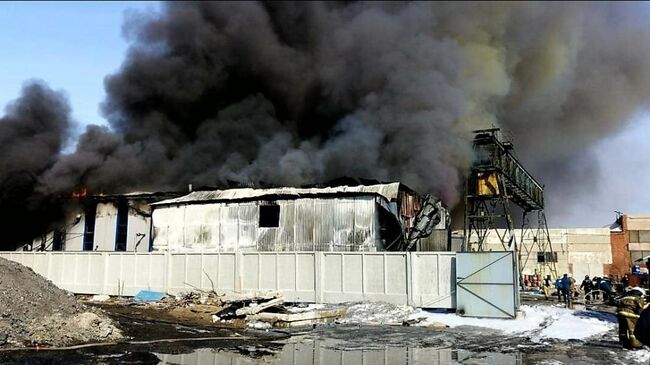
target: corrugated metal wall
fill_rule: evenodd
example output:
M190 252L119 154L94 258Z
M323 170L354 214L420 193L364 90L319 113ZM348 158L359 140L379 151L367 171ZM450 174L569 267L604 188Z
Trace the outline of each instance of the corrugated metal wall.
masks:
M310 198L264 202L216 203L158 207L153 212L154 232L154 250L167 250L183 252L277 251L375 251L382 246L379 235L379 226L375 198L370 196L325 198ZM260 204L277 204L280 208L279 222L278 227L259 227Z

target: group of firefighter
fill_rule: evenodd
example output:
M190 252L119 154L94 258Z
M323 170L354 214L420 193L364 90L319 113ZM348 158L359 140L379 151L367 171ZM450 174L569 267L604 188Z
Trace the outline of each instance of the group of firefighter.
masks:
M542 284L542 289L547 300L551 297L552 288L555 288L558 301L565 303L568 308L573 308L573 300L580 296L580 290L584 293L585 302L600 302L602 296L602 302L617 306L616 314L619 326L619 340L626 349L640 349L644 344L650 346L650 309L646 310L649 305L645 290L637 287L629 287L629 280L626 274L619 283L614 284L612 278L603 278L586 276L578 288L574 279L569 274L565 274L553 282L550 275L546 276Z
M542 287L544 294L547 300L551 296L552 288L556 290L558 301L563 302L569 307L572 307L574 299L578 297L581 291L585 293L585 301L599 301L602 295L603 302L608 302L613 297L615 293L611 278L605 277L606 278L596 277L591 279L587 275L578 288L574 278L568 274L564 274L563 277L552 280L550 275L546 276L543 282ZM627 286L627 276L622 279L623 288Z

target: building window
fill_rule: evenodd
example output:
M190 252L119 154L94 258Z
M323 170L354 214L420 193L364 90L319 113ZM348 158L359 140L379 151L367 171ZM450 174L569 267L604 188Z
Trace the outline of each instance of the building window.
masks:
M552 262L557 264L558 260L557 252L538 252L537 255L537 259L538 263L547 263Z
M92 251L94 244L94 235L96 216L96 203L91 203L86 206L84 213L85 220L84 222L83 251Z
M55 251L62 251L64 250L65 238L65 231L61 229L55 229L53 232L53 239L52 250Z
M261 205L259 212L259 227L266 228L270 228L279 227L280 205Z
M638 230L639 241L637 242L644 243L650 243L650 230L641 230L639 232Z
M630 251L630 260L633 266L634 265L645 264L645 261L642 259L647 256L650 256L650 251Z
M628 231L629 237L629 242L632 243L638 243L640 242L639 238L639 231L637 230L630 230L632 231Z
M117 204L117 225L116 236L115 251L126 251L127 247L128 218L129 209L127 200L119 200Z

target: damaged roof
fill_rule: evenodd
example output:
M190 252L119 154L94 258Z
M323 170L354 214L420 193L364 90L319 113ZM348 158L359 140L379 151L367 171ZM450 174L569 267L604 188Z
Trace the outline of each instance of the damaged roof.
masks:
M280 198L278 197L290 198L311 197L329 195L378 195L383 197L390 201L396 201L402 184L398 182L370 185L346 186L342 186L315 188L304 188L286 187L259 189L249 188L241 188L221 190L209 190L195 191L181 197L166 200L150 204L155 206L184 204L201 203L224 201L235 201L268 198Z

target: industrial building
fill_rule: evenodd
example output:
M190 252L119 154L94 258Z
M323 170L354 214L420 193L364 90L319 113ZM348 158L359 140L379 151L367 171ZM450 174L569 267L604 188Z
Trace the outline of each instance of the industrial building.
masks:
M133 193L117 195L97 195L77 197L65 221L48 233L19 248L19 250L52 251L115 251L144 252L161 250L179 252L278 251L399 251L411 250L448 251L449 213L440 201L431 196L420 196L402 183L349 183L349 184L303 188L286 187L278 188L243 188L193 191L183 196L178 193Z
M128 193L130 194L80 196L75 198L70 204L70 209L63 222L45 235L34 238L32 242L19 248L18 250L51 251L128 251L147 252L151 250L152 239L151 232L151 203L177 196L175 193Z
M639 265L642 271L647 274L648 270L647 263L647 259L650 254L650 216L628 215L619 215L616 221L610 228L611 232L612 264L609 270L612 275L621 277L625 274L630 273L632 265Z
M280 251L361 251L448 250L448 212L436 198L420 196L403 184L395 182L366 185L346 185L305 188L288 187L261 189L248 188L194 191L185 196L153 203L153 250L166 250L176 252Z
M518 242L518 247L524 248L519 252L521 265L520 271L524 275L556 275L550 271L546 262L553 261L558 274L569 273L579 279L586 275L603 277L610 274L613 254L613 248L610 243L610 228L559 228L557 229L548 229L548 237L553 244L554 252L541 252L538 245L534 242L537 238L534 231L518 229L512 231ZM504 251L500 237L505 232L489 231L484 243L486 251ZM463 234L459 230L454 236ZM553 257L548 257L551 253Z

